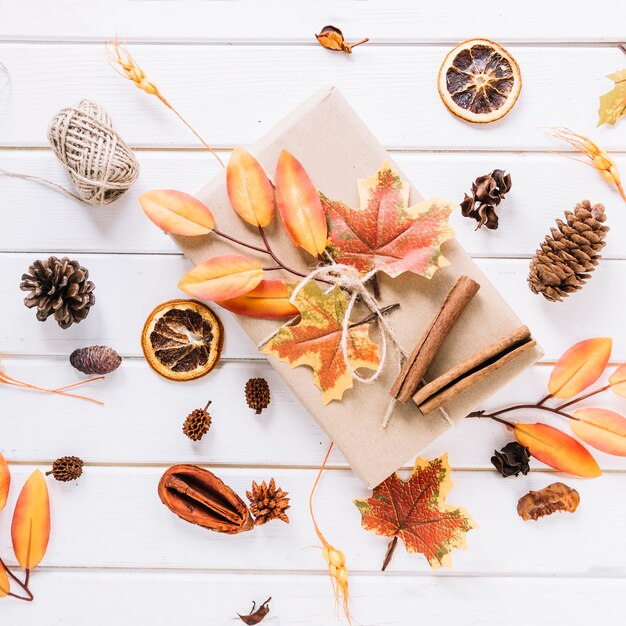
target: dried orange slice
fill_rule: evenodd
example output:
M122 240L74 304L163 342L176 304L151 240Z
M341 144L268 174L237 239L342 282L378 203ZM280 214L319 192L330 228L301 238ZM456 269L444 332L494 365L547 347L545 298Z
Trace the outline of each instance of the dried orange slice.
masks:
M438 82L439 93L444 103L453 114L469 122L480 123L492 122L501 118L509 112L517 100L521 90L522 82L519 66L513 57L502 46L487 39L471 39L459 44L448 53L439 71Z
M159 374L168 379L178 381L186 381L195 379L205 375L213 369L219 360L223 344L223 327L219 318L209 307L195 300L176 299L163 303L154 309L144 324L141 340L143 352L150 367Z

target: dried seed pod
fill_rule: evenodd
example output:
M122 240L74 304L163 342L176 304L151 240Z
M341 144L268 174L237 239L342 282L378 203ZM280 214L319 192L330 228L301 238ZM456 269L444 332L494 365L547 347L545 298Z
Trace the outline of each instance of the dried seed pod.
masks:
M252 378L247 381L245 388L246 402L251 409L255 410L256 414L260 414L262 410L268 407L270 402L270 390L267 381L263 378Z
M272 598L270 597L264 602L255 610L257 604L253 601L252 609L250 613L246 615L237 614L241 621L250 626L253 626L260 623L266 616L270 611L269 607L269 603Z
M220 479L211 472L195 465L175 465L166 470L158 484L158 493L161 500L171 511L187 522L218 532L229 534L235 534L253 529L253 522L249 509L240 497Z
M517 476L521 473L525 476L529 471L529 465L530 453L528 448L515 441L509 443L502 448L500 452L494 450L494 456L491 457L491 462L500 474L505 478L511 476Z
M77 349L72 352L69 359L72 366L85 374L92 375L103 375L111 373L119 367L122 361L121 357L114 349L104 346L90 346Z
M79 479L82 474L84 462L79 457L73 456L66 456L56 459L54 462L51 470L45 473L48 475L52 475L57 481L66 482Z
M557 511L575 512L580 501L580 497L577 491L560 482L556 482L539 491L531 491L518 500L517 512L523 520L536 520L541 517L552 514Z
M184 434L190 439L194 441L199 441L209 431L211 424L211 417L207 410L212 401L208 401L204 409L196 409L189 414L185 420L182 429Z
M289 519L286 512L290 507L289 503L288 492L284 492L280 487L276 487L274 478L272 478L268 484L264 481L259 485L253 480L251 490L246 492L246 496L250 501L250 509L255 518L255 525L262 525L273 519L279 519L285 523L289 523Z
M350 54L353 48L370 40L365 38L353 44L346 43L342 32L339 28L331 25L328 25L323 27L320 33L315 35L318 42L325 48L336 51L342 51Z

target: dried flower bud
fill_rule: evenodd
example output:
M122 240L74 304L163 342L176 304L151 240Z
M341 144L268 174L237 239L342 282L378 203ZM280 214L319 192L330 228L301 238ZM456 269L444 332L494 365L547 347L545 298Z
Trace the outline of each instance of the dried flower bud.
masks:
M342 51L350 54L353 48L370 40L365 38L358 42L353 44L346 43L343 34L341 30L331 25L328 25L323 27L320 33L315 35L319 43L325 48L336 51Z
M69 357L70 362L73 367L85 374L92 375L103 375L108 374L116 370L122 362L122 358L114 349L104 346L91 346L74 350Z
M68 482L80 478L83 472L83 462L79 457L73 456L65 456L54 461L51 471L46 472L46 475L52 475L57 481Z
M491 462L500 474L504 477L517 476L521 473L525 476L529 471L529 465L530 453L528 448L523 446L517 442L511 442L502 448L500 452L494 450L494 456L491 457Z
M478 223L477 229L484 225L489 229L498 229L498 218L495 209L511 188L511 179L510 174L505 174L504 170L496 169L489 174L477 178L472 185L472 197L466 194L461 204L462 215L475 219Z

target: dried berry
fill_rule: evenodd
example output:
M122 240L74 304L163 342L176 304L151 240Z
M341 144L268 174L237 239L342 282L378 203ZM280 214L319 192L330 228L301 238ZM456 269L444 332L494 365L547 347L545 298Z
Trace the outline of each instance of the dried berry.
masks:
M290 508L288 494L280 488L276 488L275 480L272 478L268 486L265 481L260 485L253 481L251 491L247 491L246 494L251 503L250 509L255 518L255 525L262 525L274 519L279 519L285 523L289 523L289 519L285 512Z
M494 456L491 457L491 462L500 474L504 477L517 476L521 473L525 476L529 471L529 465L530 453L528 448L516 442L511 442L503 447L500 452L494 450Z
M208 401L204 409L196 409L186 417L182 430L184 434L190 439L194 441L198 441L209 431L211 424L211 417L207 410L212 401Z
M268 407L270 402L270 390L267 381L263 378L252 378L247 381L245 388L246 402L251 409L255 410L256 414L260 414L262 410Z
M257 609L255 611L256 604L253 600L252 610L248 615L244 615L238 614L241 621L250 626L253 626L260 623L266 616L270 611L269 607L269 603L272 598L270 597Z
M560 482L556 482L539 491L532 491L520 498L517 508L517 512L523 520L536 520L541 517L552 514L557 511L575 512L580 501L580 497L577 491Z
M83 462L79 457L73 456L65 456L54 461L51 471L46 472L46 476L52 474L55 479L62 482L66 482L79 479L83 472Z
M104 346L91 346L77 349L72 352L69 359L72 366L85 374L92 375L103 375L108 374L116 370L120 365L122 361L121 357L114 349Z

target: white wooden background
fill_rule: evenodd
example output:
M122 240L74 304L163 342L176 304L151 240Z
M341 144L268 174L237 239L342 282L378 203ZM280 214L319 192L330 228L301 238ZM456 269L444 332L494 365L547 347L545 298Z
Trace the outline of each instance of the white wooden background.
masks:
M626 122L595 130L597 98L613 85L604 76L626 66L626 56L613 44L625 38L626 8L621 0L598 3L545 2L453 3L326 1L294 2L154 1L98 2L0 0L0 61L10 69L12 83L0 96L0 166L68 184L46 141L46 125L57 110L87 96L105 105L125 139L137 150L143 172L133 190L112 207L84 207L31 183L0 178L0 350L7 373L49 386L80 378L66 363L74 347L100 343L115 347L126 357L121 370L88 391L107 402L105 407L5 388L0 391L0 449L10 462L14 481L11 502L0 518L0 554L11 563L10 512L21 483L34 467L46 468L57 455L77 454L87 462L83 479L71 485L50 481L53 529L48 553L31 580L37 599L31 606L7 599L0 602L0 623L11 625L228 625L255 600L274 597L266 624L327 626L336 622L330 589L305 504L328 440L225 311L226 340L222 363L211 376L186 385L169 383L155 376L140 356L139 333L145 317L155 304L179 295L175 283L188 266L171 242L142 216L136 196L151 188L177 188L193 192L219 168L168 110L115 74L104 60L103 42L118 32L162 91L226 157L233 146L247 146L320 86L337 84L424 195L437 194L459 202L475 177L499 166L511 172L514 185L502 208L498 232L474 232L472 223L454 216L459 239L530 327L545 349L547 358L493 398L488 407L542 396L551 364L572 342L591 336L612 335L615 362L626 361L626 254L626 206L594 171L554 153L560 147L543 130L559 124L590 135L612 151L626 176ZM593 481L565 479L582 494L579 512L524 524L514 512L519 495L555 480L555 474L535 462L529 476L504 481L493 471L488 457L511 438L496 424L470 420L422 452L427 458L449 451L455 485L448 501L466 506L481 526L468 536L468 551L454 554L454 571L432 573L423 557L398 550L388 573L378 573L387 541L363 531L352 498L368 496L336 451L316 497L319 522L331 543L347 552L355 623L368 626L428 624L543 624L624 623L626 460L596 453L605 475ZM159 503L156 482L166 467L179 461L206 464L242 494L252 481L274 478L292 495L291 525L274 523L232 538L186 525ZM436 74L449 46L474 35L504 42L521 65L524 85L518 105L502 122L484 127L467 125L451 116L436 95ZM529 257L556 217L584 197L606 204L611 231L604 260L586 289L563 304L550 304L531 294L525 282ZM21 304L20 276L33 259L51 254L70 254L90 269L98 301L86 321L64 332L51 322L43 325ZM348 39L372 38L351 56L324 51L312 37L326 22L342 27ZM200 445L189 442L179 431L185 414L212 398L214 425ZM245 407L241 388L249 376L266 376L272 388L272 407L258 418ZM626 401L607 398L606 405L626 412Z

